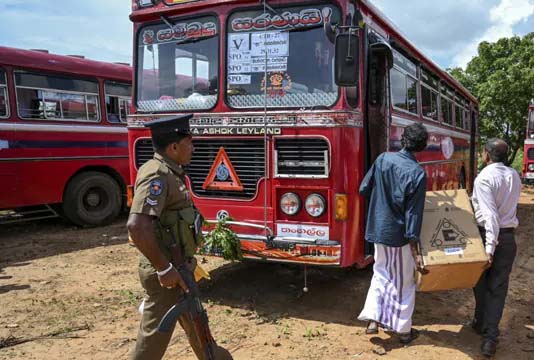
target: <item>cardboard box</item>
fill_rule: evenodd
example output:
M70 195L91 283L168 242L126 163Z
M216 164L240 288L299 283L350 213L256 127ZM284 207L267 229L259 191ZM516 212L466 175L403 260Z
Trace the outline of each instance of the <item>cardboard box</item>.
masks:
M421 247L424 263L429 272L425 275L417 274L418 291L431 291L470 288L475 286L484 270L488 260L479 232L468 195L465 190L449 190L443 191L427 192L421 236Z

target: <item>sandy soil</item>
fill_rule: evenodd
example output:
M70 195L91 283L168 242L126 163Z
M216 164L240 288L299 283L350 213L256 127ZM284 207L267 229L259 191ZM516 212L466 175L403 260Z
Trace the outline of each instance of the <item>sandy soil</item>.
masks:
M409 347L400 346L395 336L382 332L377 336L364 335L365 324L355 319L362 307L371 275L371 270L329 270L313 268L308 271L310 292L302 294L303 278L302 268L271 264L253 263L228 264L217 258L207 258L213 280L202 283L203 297L215 338L238 359L479 359L480 339L467 325L474 307L472 292L468 290L418 294L414 323L422 335ZM28 223L0 227L0 359L125 359L134 344L139 318L137 310L142 294L136 273L137 251L126 244L125 217L110 226L94 229L77 229L59 220ZM531 235L534 231L534 191L526 190L522 195L519 213L521 224L517 236L519 250L511 280L509 295L501 327L502 333L497 359L534 359L534 243ZM177 329L164 359L194 359L181 330ZM15 346L1 346L20 339L31 340Z

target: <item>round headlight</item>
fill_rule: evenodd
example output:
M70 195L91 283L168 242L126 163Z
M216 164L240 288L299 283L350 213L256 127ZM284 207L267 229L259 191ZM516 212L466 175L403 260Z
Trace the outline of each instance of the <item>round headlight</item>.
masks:
M534 164L529 164L528 166L528 170L532 172L534 172Z
M300 210L301 204L300 198L299 198L297 194L293 193L286 193L281 197L280 202L280 207L283 213L287 215L294 215Z
M326 203L324 197L318 194L313 193L313 194L308 195L305 202L305 207L306 211L309 215L313 217L317 217L322 216L326 209Z

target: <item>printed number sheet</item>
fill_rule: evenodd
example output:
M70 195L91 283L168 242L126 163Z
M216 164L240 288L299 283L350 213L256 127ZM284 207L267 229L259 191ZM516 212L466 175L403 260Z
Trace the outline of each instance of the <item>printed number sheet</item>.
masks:
M265 67L267 63L267 72L283 72L287 71L287 59L289 55L289 32L275 31L259 31L261 32L239 33L229 34L228 53L228 83L231 85L242 85L251 84L251 74L265 72Z

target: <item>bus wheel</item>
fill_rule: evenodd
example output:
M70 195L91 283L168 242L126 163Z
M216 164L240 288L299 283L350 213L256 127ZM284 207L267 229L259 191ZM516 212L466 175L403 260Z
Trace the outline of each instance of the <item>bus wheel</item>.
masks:
M80 226L87 225L92 226L103 225L111 222L119 213L121 209L121 190L118 184L113 178L106 174L98 172L85 172L75 176L68 184L65 192L63 204L63 211L66 218L75 224Z

